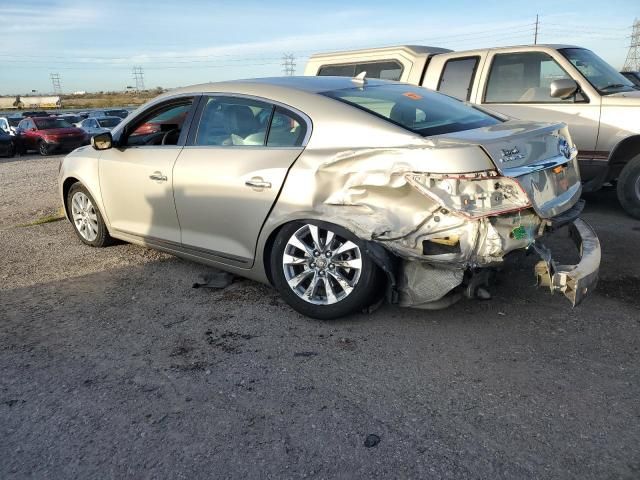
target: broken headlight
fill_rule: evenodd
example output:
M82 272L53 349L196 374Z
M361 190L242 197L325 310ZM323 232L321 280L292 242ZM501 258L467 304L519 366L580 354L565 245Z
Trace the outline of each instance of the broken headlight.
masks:
M452 212L461 214L470 218L476 218L501 214L530 207L531 203L527 195L518 182L511 178L500 176L496 171L490 171L461 175L432 174L424 173L410 173L405 176L408 183Z

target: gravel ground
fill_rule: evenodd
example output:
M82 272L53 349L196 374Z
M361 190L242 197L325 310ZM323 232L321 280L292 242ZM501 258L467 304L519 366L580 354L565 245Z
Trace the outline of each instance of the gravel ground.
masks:
M564 299L533 286L533 257L516 260L501 276L489 302L466 301L442 311L428 312L385 306L373 313L325 323L304 318L289 309L272 289L243 279L220 291L190 288L208 268L125 243L102 250L82 246L66 221L19 227L58 209L55 182L58 159L32 157L0 161L0 462L0 478L453 478L511 478L640 479L640 314L640 258L633 249L640 240L640 223L621 213L611 190L590 197L585 218L595 226L602 242L603 256L600 286L584 304L572 310Z

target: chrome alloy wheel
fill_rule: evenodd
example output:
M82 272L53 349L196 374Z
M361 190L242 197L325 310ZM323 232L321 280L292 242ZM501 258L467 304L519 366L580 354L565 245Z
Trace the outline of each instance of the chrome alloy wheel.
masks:
M71 207L72 218L76 228L80 235L86 240L90 242L94 241L97 237L98 233L98 219L96 211L89 198L85 193L78 191L72 196Z
M362 270L362 255L359 247L351 241L343 238L331 231L311 224L306 224L297 230L288 240L284 250L282 261L285 278L289 286L299 297L307 302L317 305L329 305L337 303L347 297L353 290L359 281Z

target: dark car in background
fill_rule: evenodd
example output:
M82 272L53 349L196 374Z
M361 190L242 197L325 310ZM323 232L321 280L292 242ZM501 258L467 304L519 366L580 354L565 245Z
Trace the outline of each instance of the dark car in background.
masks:
M21 114L23 118L32 117L49 117L50 115L51 114L45 111L26 111L21 113Z
M12 157L15 153L15 149L14 136L11 135L3 130L0 129L0 156Z
M127 117L129 112L124 109L104 109L102 110L96 110L90 111L88 116L89 118L94 117L110 117L114 116L119 117L123 119Z
M628 71L624 72L620 72L623 76L632 82L635 86L640 88L640 72L631 71Z
M17 148L20 153L25 153L32 149L38 151L41 155L45 156L57 151L70 151L88 143L88 137L82 129L75 127L64 119L53 117L35 117L33 118L25 118L19 124L16 131L16 144Z

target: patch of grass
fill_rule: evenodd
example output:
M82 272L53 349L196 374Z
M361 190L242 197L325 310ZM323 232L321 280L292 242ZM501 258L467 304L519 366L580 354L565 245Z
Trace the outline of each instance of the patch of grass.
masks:
M26 227L35 226L62 220L65 218L64 210L61 208L54 213L46 215L26 224L21 224L17 227Z

